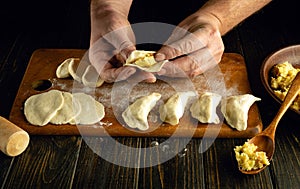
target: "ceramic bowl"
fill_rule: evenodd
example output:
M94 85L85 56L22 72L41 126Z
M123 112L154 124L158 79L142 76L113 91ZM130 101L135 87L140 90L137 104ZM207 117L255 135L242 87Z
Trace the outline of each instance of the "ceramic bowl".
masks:
M300 45L292 45L294 46L289 46L281 49L273 53L267 57L264 61L262 65L260 74L263 85L267 91L271 96L274 100L275 99L280 105L282 102L274 93L271 87L270 86L270 76L271 78L270 72L273 66L277 64L282 63L287 61L292 64L295 68L300 68ZM291 109L292 111L296 113L298 118L300 118L300 111L297 111L293 109Z

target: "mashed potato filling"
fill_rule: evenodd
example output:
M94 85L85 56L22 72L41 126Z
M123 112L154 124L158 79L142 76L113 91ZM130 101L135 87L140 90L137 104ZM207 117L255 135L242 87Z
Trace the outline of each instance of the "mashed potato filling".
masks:
M273 67L271 73L271 78L270 83L275 95L281 100L283 101L295 77L300 70L300 69L294 68L293 65L288 62L284 62L279 64L278 64ZM291 106L291 108L292 108L298 111L300 110L300 92L299 94L296 98Z
M255 170L261 168L266 165L269 165L270 163L267 157L265 152L259 151L255 151L257 150L257 146L251 143L246 142L241 146L236 146L234 149L236 159L238 163L239 168L246 171Z

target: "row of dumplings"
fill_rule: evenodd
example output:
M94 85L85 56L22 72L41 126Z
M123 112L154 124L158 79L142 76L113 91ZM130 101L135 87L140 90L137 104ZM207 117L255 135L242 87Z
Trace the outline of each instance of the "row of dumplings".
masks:
M189 109L192 117L203 123L219 124L220 120L217 111L220 103L220 108L223 115L228 124L239 131L243 131L247 128L248 112L250 108L255 101L260 101L261 99L250 94L246 94L223 97L216 93L208 92L204 92L193 101ZM131 128L136 128L140 130L147 130L149 126L147 118L149 113L153 109L157 102L161 98L161 94L154 92L149 95L141 97L131 104L122 114L122 116L126 124ZM193 91L189 91L187 92L177 92L172 96L163 104L159 108L160 120L171 125L177 125L184 113L189 98L197 96Z

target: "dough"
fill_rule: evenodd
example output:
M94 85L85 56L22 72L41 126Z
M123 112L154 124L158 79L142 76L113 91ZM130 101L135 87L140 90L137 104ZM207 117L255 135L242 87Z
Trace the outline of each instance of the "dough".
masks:
M64 102L62 108L58 110L56 114L50 121L53 124L66 124L70 122L80 113L81 109L81 107L79 103L76 99L74 99L72 94L68 92L62 92L64 98Z
M101 103L96 100L91 96L87 94L83 93L74 93L73 96L73 98L79 102L81 109L80 113L69 123L74 124L94 124L101 121L105 115L104 107Z
M56 70L56 74L57 78L66 78L71 76L73 79L81 83L85 86L92 87L99 87L105 82L99 76L99 75L95 69L89 62L84 60L79 61L81 60L78 58L68 58L58 66Z
M125 122L128 126L132 128L136 128L142 130L146 130L150 127L149 126L147 118L149 113L155 105L157 101L161 98L161 94L157 93L153 93L149 95L142 97L138 99L127 108L122 114L122 116Z
M47 124L55 115L59 109L63 106L64 100L64 98L62 94L59 90L50 90L50 91L43 93L34 95L30 97L25 101L24 108L24 112L25 116L28 121L29 122L34 125L43 126Z
M81 61L78 59L73 59L73 61L70 61L68 66L68 70L73 79L79 82L82 82L82 76L84 73L89 64L89 63L82 61Z
M178 92L169 98L167 102L165 104L161 105L159 109L160 117L161 120L172 125L176 125L179 123L179 119L183 116L185 109L185 107L187 103L189 98L196 95L194 92L190 91L186 92Z
M218 94L209 92L204 92L206 93L201 94L198 99L194 102L190 108L190 110L192 117L197 119L202 123L211 123L218 124L220 121L216 110L222 98L222 96Z
M227 122L231 127L236 129L240 131L246 130L247 126L248 114L248 112L250 108L255 101L260 101L261 99L254 96L250 94L246 94L242 95L230 96L226 98L221 100L221 111L225 118Z
M68 68L70 62L74 62L74 58L68 58L59 65L56 70L56 74L57 78L66 78L70 77L70 74Z
M104 83L104 79L103 81L99 76L99 75L96 70L92 65L89 65L86 69L82 77L82 82L85 86L92 87L99 87Z
M158 62L155 60L154 55L157 52L153 51L136 50L132 52L126 61L127 62L123 65L126 66L131 66L136 67L147 72L156 72L160 71L163 66L166 62L168 62L167 60Z

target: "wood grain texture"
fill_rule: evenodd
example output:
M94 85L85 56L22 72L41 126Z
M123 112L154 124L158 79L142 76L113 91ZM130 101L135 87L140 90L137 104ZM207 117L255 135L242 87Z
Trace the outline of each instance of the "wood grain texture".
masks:
M218 138L208 150L203 153L197 152L203 139L194 137L187 145L187 155L183 157L175 157L168 161L152 167L144 168L127 168L113 164L98 156L80 136L30 136L33 138L28 149L20 156L12 158L0 153L0 189L13 188L115 188L238 188L244 189L271 188L294 188L299 186L300 154L300 134L299 119L293 119L287 114L280 122L276 135L276 148L273 161L269 167L259 174L253 176L243 175L238 172L232 151L234 146L244 143L245 139L227 138L222 139ZM2 116L8 117L27 65L32 54L37 49L44 48L77 49L87 49L89 42L89 30L88 1L66 1L56 0L47 2L34 0L35 1L2 1L0 8L1 19L0 42L0 89L6 93L0 93L0 112ZM259 73L260 65L265 56L274 50L290 45L300 43L300 30L297 24L299 21L297 1L289 0L285 1L274 1L267 7L242 23L223 37L227 53L239 53L244 57L250 84L253 93L262 98L258 105L264 125L268 124L275 114L279 107L267 94L260 82ZM165 11L165 5L159 6L143 6L144 2L153 5L152 1L133 1L135 10L131 12L130 18L132 22L155 21L167 21L171 18L173 25L198 8L203 1L194 0L180 1L168 1L177 9ZM143 147L149 146L153 141L163 142L167 138L118 137L114 140L128 146ZM146 155L157 160L163 154L152 151L151 154L140 153L140 157L144 160ZM91 137L90 142L96 145L108 143L102 137ZM113 146L110 150L106 149L112 157L121 158L116 156L117 146ZM160 5L161 1L156 0L154 5ZM106 145L99 145L100 149L104 150ZM177 2L186 6L176 7ZM6 2L12 6L1 6ZM136 156L132 151L128 155ZM45 11L45 7L53 8ZM157 11L162 13L157 17ZM38 18L45 21L40 23ZM180 144L179 140L174 143ZM208 147L208 142L204 143Z
M30 145L26 151L19 156L15 158L14 163L11 167L11 171L9 172L9 176L5 183L4 188L29 188L33 186L37 188L51 188L54 184L60 188L69 188L72 184L73 180L72 180L74 172L78 158L79 150L81 139L77 137L54 136L44 136L42 142L40 137L32 137ZM37 143L40 145L33 145Z

